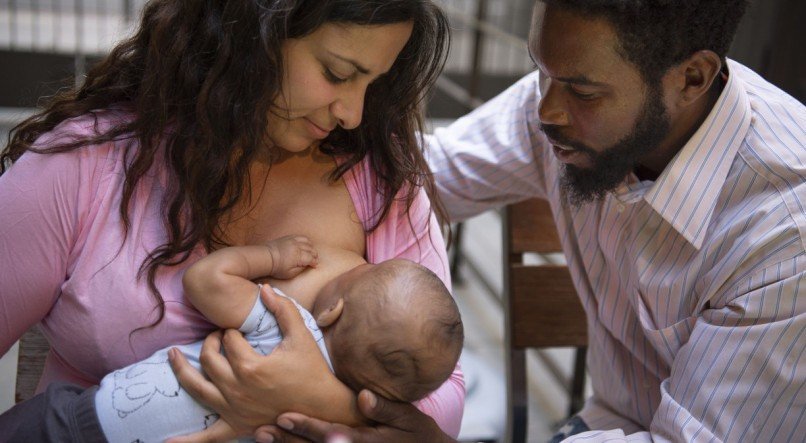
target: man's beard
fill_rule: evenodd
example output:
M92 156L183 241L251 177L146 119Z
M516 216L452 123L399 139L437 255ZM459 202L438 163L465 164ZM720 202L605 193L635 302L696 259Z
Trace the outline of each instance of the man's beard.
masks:
M561 189L568 198L571 204L576 207L594 200L603 198L605 194L617 188L637 165L642 158L656 149L669 132L670 120L662 100L659 87L653 87L648 93L641 115L636 122L631 132L612 146L598 152L587 146L564 138L556 126L541 124L541 128L552 140L583 152L591 158L592 168L582 168L565 163L561 183Z

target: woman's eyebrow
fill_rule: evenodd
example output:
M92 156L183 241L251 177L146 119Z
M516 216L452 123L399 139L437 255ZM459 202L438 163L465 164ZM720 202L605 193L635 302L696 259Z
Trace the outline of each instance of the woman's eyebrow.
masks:
M370 70L364 67L356 61L346 57L342 56L331 51L327 51L330 55L342 61L352 64L357 70L359 72L363 74L370 74Z

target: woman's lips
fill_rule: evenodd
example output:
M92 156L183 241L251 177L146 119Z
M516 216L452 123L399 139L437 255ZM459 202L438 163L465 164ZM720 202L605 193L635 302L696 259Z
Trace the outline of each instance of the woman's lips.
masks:
M307 118L303 118L309 131L314 138L319 139L324 139L329 135L330 131L323 128L319 126Z

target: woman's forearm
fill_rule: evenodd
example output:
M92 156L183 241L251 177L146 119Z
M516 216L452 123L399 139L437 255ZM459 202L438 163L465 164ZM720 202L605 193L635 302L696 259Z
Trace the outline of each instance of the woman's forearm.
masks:
M353 426L365 425L369 423L360 412L357 405L357 395L333 375L333 383L318 383L310 385L310 393L302 393L302 398L297 398L299 405L299 412L306 408L308 415L327 421Z

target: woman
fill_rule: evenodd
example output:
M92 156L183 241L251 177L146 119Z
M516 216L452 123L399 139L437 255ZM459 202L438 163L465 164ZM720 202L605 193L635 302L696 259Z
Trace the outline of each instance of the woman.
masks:
M422 124L418 109L424 86L431 86L442 65L447 28L441 12L427 0L236 0L212 2L156 0L147 5L137 34L121 44L89 74L82 88L55 97L46 109L15 128L0 169L0 245L0 301L6 314L0 324L0 352L4 354L23 332L39 321L52 347L39 389L56 380L86 385L96 383L102 374L126 365L166 345L194 341L211 332L211 324L182 300L181 281L183 270L210 251L228 245L254 244L288 234L305 234L316 243L329 243L354 250L374 262L398 256L418 261L448 281L443 242L423 190L433 189L415 134ZM250 432L260 424L260 416L293 409L315 415L356 400L353 395L305 352L286 352L284 362L298 363L282 378L306 381L272 385L275 394L250 403L227 382L218 386L231 407L217 412L239 431ZM418 406L450 434L457 434L463 399L461 375L457 370L452 379ZM430 441L442 436L434 426L420 438ZM271 360L261 361L259 373L272 373Z

